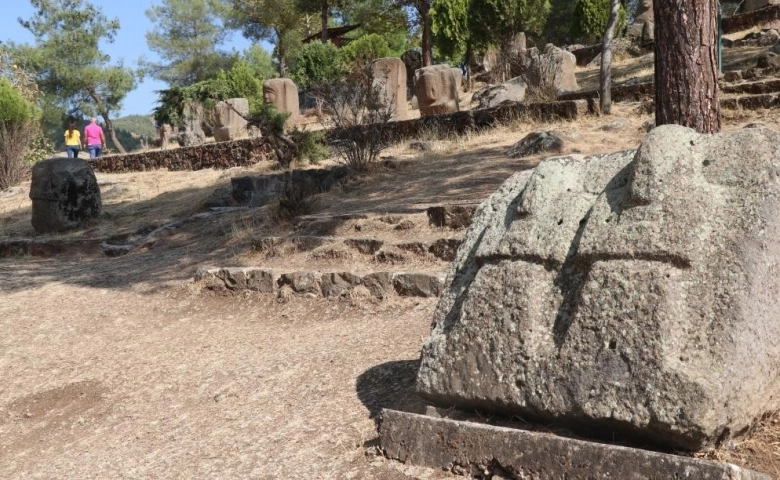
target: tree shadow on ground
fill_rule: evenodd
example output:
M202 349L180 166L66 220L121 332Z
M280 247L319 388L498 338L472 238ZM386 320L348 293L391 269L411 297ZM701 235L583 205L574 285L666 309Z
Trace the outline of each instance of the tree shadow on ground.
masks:
M415 383L420 364L420 360L403 360L401 361L392 361L375 366L358 376L356 383L356 391L359 399L369 411L370 417L376 422L383 409L391 409L423 414L428 404L415 393Z
M136 286L142 291L151 293L171 286L171 282L190 281L199 266L236 266L235 257L251 249L249 242L237 242L234 233L236 223L261 213L258 208L258 213L226 214L189 223L162 237L149 248L135 251L123 256L110 258L100 255L65 255L48 258L32 257L0 258L0 293L38 287L51 282L59 282L88 287L118 289ZM345 188L317 195L317 215L332 219L333 231L337 230L340 222L347 222L340 215L359 213L404 213L424 210L432 204L477 204L493 192L513 173L534 167L539 160L510 159L505 156L503 147L484 147L464 153L413 161L398 169L384 169L372 175L358 178ZM203 202L214 190L214 185L160 193L154 198L105 205L105 216L95 225L59 236L68 240L88 239L92 241L130 234L184 218L203 209ZM266 235L283 235L293 227L289 226L269 225L262 233ZM176 177L164 177L164 181L174 181Z

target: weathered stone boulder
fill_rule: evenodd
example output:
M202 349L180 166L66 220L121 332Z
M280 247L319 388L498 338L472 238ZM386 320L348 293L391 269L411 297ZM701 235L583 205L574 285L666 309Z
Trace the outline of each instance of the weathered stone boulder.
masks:
M278 199L284 192L297 198L304 198L328 191L335 186L342 184L348 179L349 171L346 166L340 165L331 168L317 169L299 169L283 173L238 177L231 179L231 195L236 203L252 207L260 207Z
M33 167L31 187L29 196L32 200L32 225L37 234L63 231L80 226L85 222L100 215L102 208L101 193L94 172L86 161L73 158L53 158L36 163Z
M291 113L286 122L286 126L290 128L294 127L297 123L300 115L299 96L297 87L291 79L287 78L273 78L265 81L263 85L264 102L274 106L278 112Z
M243 98L233 98L218 103L214 108L214 118L215 122L214 137L216 141L230 141L247 135L247 122L246 118L249 113L249 104L247 99Z
M415 72L422 67L422 55L420 51L414 50L407 50L400 57L405 65L407 76L407 97L411 99L414 93Z
M371 66L371 71L373 79L373 86L379 92L378 106L384 108L390 108L395 120L404 119L408 110L408 103L406 99L407 93L407 80L406 67L403 61L399 58L380 58L373 62Z
M495 411L565 425L590 436L618 434L623 440L648 441L668 448L699 449L745 431L760 415L780 408L780 320L780 194L780 133L762 128L746 129L719 135L701 135L683 127L665 125L653 130L638 150L591 157L571 156L545 160L532 172L517 173L480 206L451 267L434 318L434 331L424 346L417 384L420 395L440 404Z
M415 90L420 112L422 116L445 114L459 111L459 78L456 78L455 69L445 64L419 68L415 73Z
M488 87L474 94L472 101L478 102L477 109L490 108L499 106L504 102L522 102L525 98L527 86L525 79L521 76L512 79L502 84Z
M563 147L563 141L558 135L553 132L543 131L537 131L530 133L507 150L506 155L512 158L520 158L546 152L553 152L560 153Z

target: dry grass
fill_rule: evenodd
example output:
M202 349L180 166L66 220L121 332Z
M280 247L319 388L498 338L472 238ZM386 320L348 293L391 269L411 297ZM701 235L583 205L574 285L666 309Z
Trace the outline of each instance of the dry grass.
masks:
M696 456L703 458L742 465L771 475L775 478L780 478L780 411L761 420L747 435L742 441L732 442L718 449L702 453Z
M234 168L226 171L206 170L187 172L154 171L119 174L96 173L103 200L103 216L88 232L78 231L50 236L58 238L71 238L85 236L95 238L132 233L188 216L203 209L204 202L218 188L230 188L230 178L249 174L271 171L271 162L263 162L251 168ZM28 179L10 192L0 193L0 224L3 236L33 236L34 232L30 224L31 202L27 195L31 186Z

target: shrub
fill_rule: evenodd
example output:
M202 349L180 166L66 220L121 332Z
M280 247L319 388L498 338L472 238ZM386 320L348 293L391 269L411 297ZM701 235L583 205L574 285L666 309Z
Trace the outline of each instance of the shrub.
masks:
M330 114L328 122L333 129L333 136L336 140L331 144L341 159L350 169L360 172L367 172L373 170L380 153L386 145L386 132L389 127L389 123L395 113L391 101L389 107L383 101L381 88L373 83L370 73L367 69L350 76L347 81L319 86L315 93Z
M323 132L301 130L297 128L288 134L284 132L285 122L289 114L279 112L271 105L262 105L261 107L251 112L247 119L250 126L256 126L261 131L264 138L273 149L279 163L282 167L287 168L295 161L308 160L314 163L328 156L329 152L323 143Z
M341 57L342 53L336 46L329 42L325 43L316 41L305 44L298 52L293 79L301 88L307 88L312 85L317 84L336 82L343 78L344 73L343 71Z
M0 190L4 190L18 183L22 179L24 155L36 131L34 121L34 108L10 83L7 78L3 77L0 80Z
M390 56L391 52L386 40L381 36L377 34L369 34L361 37L347 44L342 50L342 54L345 67L349 72L361 72L367 69L374 60Z

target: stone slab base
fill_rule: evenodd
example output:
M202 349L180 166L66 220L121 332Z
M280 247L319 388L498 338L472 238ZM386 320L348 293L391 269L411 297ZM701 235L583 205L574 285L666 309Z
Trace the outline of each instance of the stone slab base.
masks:
M539 479L595 479L599 478L622 479L679 479L770 480L771 476L733 465L619 446L595 443L547 434L454 420L437 418L385 409L382 414L380 426L380 445L386 456L405 463L434 468L441 468L458 474L477 475L487 478L496 474L506 478Z

